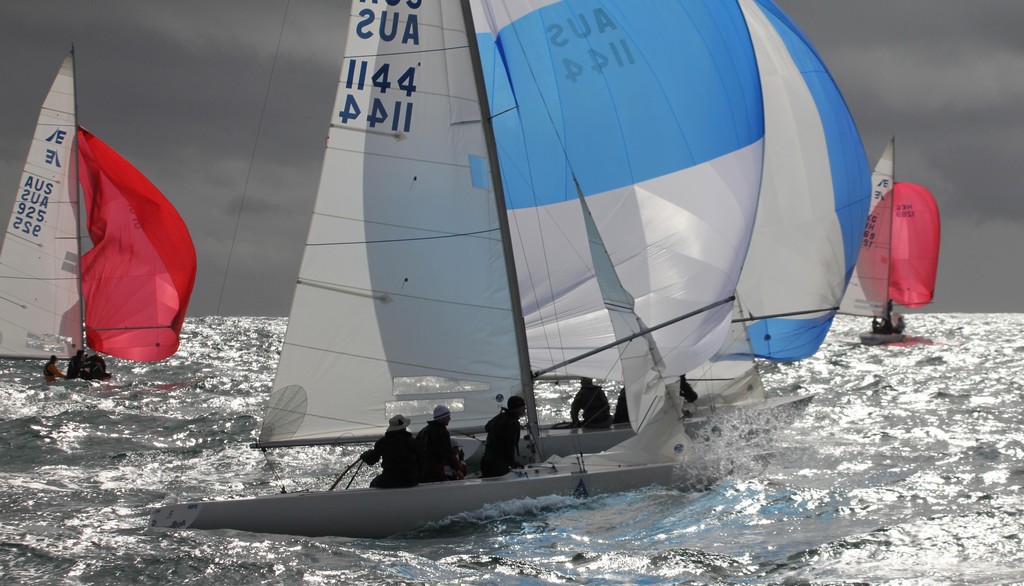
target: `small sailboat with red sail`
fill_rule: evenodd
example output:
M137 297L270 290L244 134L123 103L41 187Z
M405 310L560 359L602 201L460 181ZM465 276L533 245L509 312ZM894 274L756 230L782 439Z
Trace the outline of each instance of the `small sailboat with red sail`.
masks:
M84 348L133 361L159 361L174 354L196 276L196 254L188 229L175 208L140 171L97 137L77 124L73 50L65 59L45 99L19 185L0 254L0 357L44 360L51 355L67 357ZM81 236L83 205L88 238Z
M905 324L902 314L893 311L894 304L913 309L924 307L933 300L939 255L941 231L939 211L932 193L925 187L915 183L894 181L894 157L895 147L893 138L889 143L874 170L871 207L861 244L857 265L840 309L840 313L872 317L872 330L860 333L861 342L870 346L903 341Z

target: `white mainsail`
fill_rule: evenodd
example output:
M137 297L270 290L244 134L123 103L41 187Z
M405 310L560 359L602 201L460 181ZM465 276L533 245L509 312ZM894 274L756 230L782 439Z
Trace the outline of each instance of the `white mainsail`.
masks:
M67 356L82 348L83 332L79 286L78 198L73 146L76 129L73 59L70 54L65 59L44 101L21 178L0 254L0 356L19 358L47 358L51 355Z
M890 254L894 176L894 140L890 140L874 169L872 177L871 207L863 233L859 258L840 308L840 313L869 317L884 317L887 313L887 303L889 298Z
M391 415L401 413L422 424L437 403L447 404L458 426L482 426L511 395L524 392L516 335L515 315L500 227L503 212L496 200L477 87L461 9L455 1L384 10L354 4L316 202L270 404L260 436L261 446L381 436Z

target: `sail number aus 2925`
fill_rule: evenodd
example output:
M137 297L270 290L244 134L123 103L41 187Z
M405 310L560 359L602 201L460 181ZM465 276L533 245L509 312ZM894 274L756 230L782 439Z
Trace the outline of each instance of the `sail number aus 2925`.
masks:
M390 120L390 130L395 131L409 132L412 123L413 103L409 101L398 100L392 101L376 97L372 99L368 111L364 113L353 93L347 93L343 108L337 113L343 125L358 121L364 114L368 127L373 128L385 124ZM375 90L382 95L387 94L389 90L405 93L406 97L410 97L416 92L415 78L416 68L411 66L406 69L392 81L391 63L382 63L371 75L369 70L370 64L364 60L349 60L343 85L348 89L358 91L369 89Z

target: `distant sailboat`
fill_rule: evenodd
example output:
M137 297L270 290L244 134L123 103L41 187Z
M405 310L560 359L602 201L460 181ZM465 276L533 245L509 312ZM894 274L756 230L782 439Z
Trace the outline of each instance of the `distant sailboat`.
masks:
M699 365L720 347L729 329L731 302L753 224L763 152L762 112L755 60L738 5L713 0L693 3L614 0L590 3L582 14L573 1L466 0L434 3L405 2L376 6L354 3L318 194L273 392L258 442L259 447L337 443L380 438L390 416L400 412L422 425L438 402L451 408L453 426L482 426L514 394L527 400L529 433L538 431L532 384L539 371L592 352L622 375L636 436L604 452L549 460L502 476L397 489L357 489L175 504L159 507L150 516L151 527L242 530L310 535L387 536L502 500L549 495L592 495L684 479L692 445L683 430L679 397L666 390L665 365L684 370ZM538 309L552 290L577 287L580 319L591 322L555 346L528 347L522 312ZM543 283L544 295L520 302L510 217L522 228L531 220L557 252L551 258L558 283ZM493 140L490 127L519 127L521 144ZM525 237L517 245L543 245Z
M874 345L903 341L904 337L904 322L901 315L893 312L893 305L898 304L910 308L923 307L933 300L940 244L940 220L938 208L930 191L918 184L894 181L894 138L888 144L874 171L871 210L863 235L857 266L841 308L842 313L873 318L871 331L861 332L860 337L863 344Z
M45 100L19 186L0 256L0 356L15 358L67 357L86 347L120 358L139 361L159 361L175 353L196 273L196 254L186 226L172 205L139 171L96 137L76 124L74 85L74 53L68 54ZM78 180L82 184L92 249L80 255Z

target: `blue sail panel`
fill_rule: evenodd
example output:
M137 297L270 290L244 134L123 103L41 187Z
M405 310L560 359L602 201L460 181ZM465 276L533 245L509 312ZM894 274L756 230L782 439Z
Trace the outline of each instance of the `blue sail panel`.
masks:
M610 191L713 160L758 142L764 133L755 63L740 12L734 4L631 0L627 2L557 2L524 15L498 32L496 40L481 33L480 43L509 203L511 209L568 201L576 197L570 171L575 171L585 195Z
M793 318L784 319L780 318L757 321L749 325L747 329L750 340L757 356L777 361L789 361L802 359L814 354L826 337L834 318L834 313L829 315L803 319Z
M741 299L753 315L798 314L787 317L768 317L749 324L754 355L775 360L794 360L812 355L821 344L855 267L870 197L870 174L857 127L834 79L806 36L771 0L741 0L758 55L765 99L766 139L765 177L753 240L739 289Z
M636 313L646 324L659 324L729 298L736 290L756 211L764 149L764 115L756 59L743 16L736 2L647 0L549 0L545 2L479 2L487 16L477 30L510 223L532 366L549 366L614 341L613 330L599 290L578 196L582 193L622 286L635 301ZM654 339L669 374L685 373L716 352L728 328L729 304L654 332ZM573 373L609 379L620 365L618 352L607 352L573 365Z

